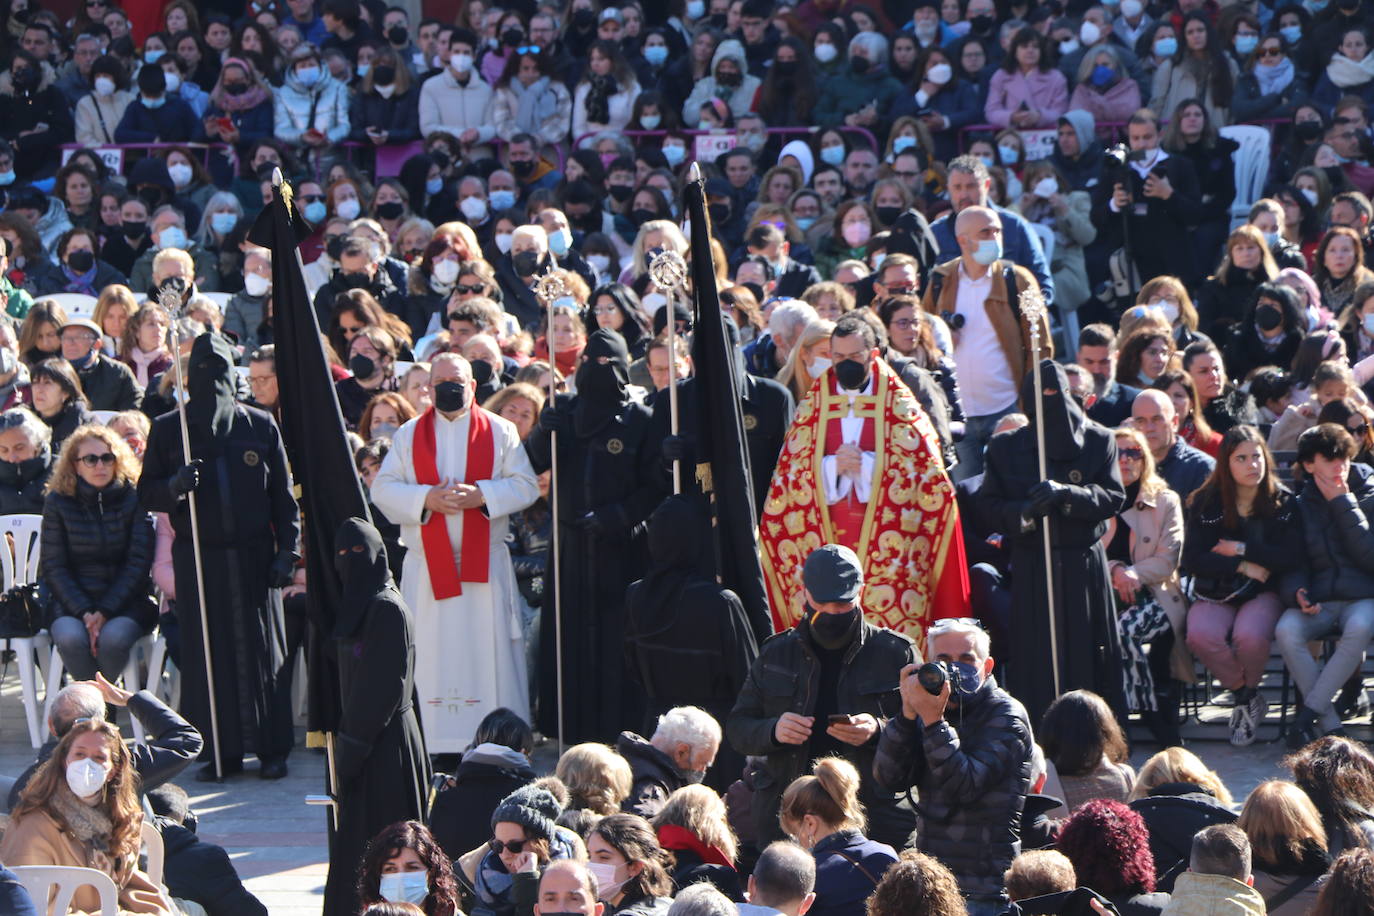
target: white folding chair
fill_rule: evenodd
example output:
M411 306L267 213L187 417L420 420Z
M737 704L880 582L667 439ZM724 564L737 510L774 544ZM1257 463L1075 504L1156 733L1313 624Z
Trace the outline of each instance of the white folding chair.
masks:
M119 916L118 893L113 880L105 873L95 869L67 866L16 866L11 869L25 887L42 912L57 914L66 914L70 911L73 897L78 889L88 885L94 887L99 897L102 916ZM42 901L48 901L52 900L46 909L42 909Z
M1232 229L1248 221L1250 207L1262 194L1269 167L1272 138L1268 128L1254 125L1228 125L1219 129L1220 134L1240 144L1239 148L1234 154L1236 196L1231 208Z
M150 681L152 677L152 666L155 654L155 639L153 634L148 634L139 638L132 647L122 677L124 688L134 693L143 688L143 682L139 676L139 660L141 654L149 660L150 672ZM45 717L50 713L52 704L61 688L61 680L66 668L55 644L51 651L45 698ZM141 723L131 710L130 715L132 732L137 743L146 744L146 737Z
M221 312L225 309L233 294L224 292L216 292L200 291L199 295L209 299L219 305Z
M89 414L93 422L103 426L109 424L110 420L120 412L113 410L91 410Z
M1040 242L1044 255L1047 267L1051 265L1055 246L1056 245L1054 231L1047 226L1037 223L1029 223L1032 229Z
M39 683L47 680L51 638L47 630L41 630L33 636L0 639L0 647L16 652L21 683L21 695L32 747L36 750L43 745L44 731L37 698ZM0 516L0 534L7 533L12 536L13 545L0 545L0 591L6 591L13 586L34 581L37 576L40 545L41 516L28 514Z
M146 856L147 866L145 872L153 883L161 885L163 878L165 858L165 851L163 838L154 825L145 819L141 827L141 838Z
M45 295L40 298L54 301L62 307L69 317L78 317L89 318L93 316L98 301L96 297L87 294L75 293L56 293Z

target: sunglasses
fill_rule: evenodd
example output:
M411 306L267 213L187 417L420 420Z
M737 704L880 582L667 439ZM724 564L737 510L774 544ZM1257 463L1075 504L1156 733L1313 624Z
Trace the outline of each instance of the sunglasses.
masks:
M537 55L541 53L542 49L539 45L524 45L516 48L516 53L520 55L524 55L528 54L533 55Z
M1134 461L1139 461L1143 460L1143 450L1137 447L1118 448L1118 456L1124 458Z
M1261 49L1258 56L1262 59L1275 59L1283 57L1283 52L1281 48L1271 48L1273 47Z
M341 324L339 327L342 332L346 334L355 334L364 329L364 326L349 326Z
M299 195L299 199L306 203L319 202L324 202L326 197L322 194L305 194ZM330 236L327 238L333 238L340 237L342 236Z
M457 284L453 288L455 294L476 295L485 292L485 287L479 284L469 285Z
M966 627L971 626L983 629L982 623L978 618L963 617L961 618L942 618L930 626L928 632L933 633L943 630L958 627Z
M112 465L116 462L116 457L111 451L97 455L89 455L80 456L77 460L89 468L94 468L101 464Z
M531 841L527 839L511 841L504 843L498 839L492 838L488 844L491 850L499 855L504 851L508 851L513 854L518 854L522 852L525 844Z

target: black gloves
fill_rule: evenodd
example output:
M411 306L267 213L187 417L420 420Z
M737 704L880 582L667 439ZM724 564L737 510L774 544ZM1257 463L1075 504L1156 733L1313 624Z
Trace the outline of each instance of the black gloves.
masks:
M690 436L670 435L663 439L661 449L664 460L670 463L676 461L690 463L693 447L693 442Z
M546 406L541 411L539 419L540 426L549 432L558 433L567 433L571 431L570 415L568 411L555 406Z
M194 491L200 483L200 469L203 463L200 459L193 459L190 463L185 465L176 471L171 480L170 488L175 496L180 496Z
M608 534L611 530L606 520L598 510L592 510L574 521L574 526L590 535L597 536Z
M1070 486L1050 480L1039 482L1028 491L1028 500L1025 514L1029 518L1043 517L1067 504L1070 493Z

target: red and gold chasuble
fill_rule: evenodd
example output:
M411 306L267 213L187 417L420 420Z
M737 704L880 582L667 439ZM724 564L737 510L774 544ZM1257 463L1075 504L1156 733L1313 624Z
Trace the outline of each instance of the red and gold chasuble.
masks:
M872 368L876 392L853 400L853 413L865 421L860 447L874 454L872 488L866 503L852 502L853 509L863 512L862 526L851 545L863 564L865 584L862 601L868 621L907 634L924 650L925 629L937 618L969 616L968 574L954 488L945 472L935 431L915 398L885 362L875 359ZM840 419L850 414L850 397L838 393L832 370L825 371L801 404L780 456L760 523L760 539L766 583L775 626L779 631L795 625L803 617L802 569L807 555L826 543L843 543L826 499L821 460L841 444Z
M448 516L435 511L422 526L421 537L431 585L435 599L442 600L462 595L462 582L485 583L489 581L490 521L480 508L463 509L461 520L461 570L455 557L448 529ZM491 479L494 463L495 444L491 421L483 409L475 406L470 411L464 483ZM432 406L417 421L413 442L414 473L418 484L439 485L440 478L437 468L435 411Z

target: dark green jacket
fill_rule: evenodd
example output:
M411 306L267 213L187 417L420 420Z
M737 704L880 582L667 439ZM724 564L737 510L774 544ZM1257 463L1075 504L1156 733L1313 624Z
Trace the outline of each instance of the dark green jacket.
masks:
M874 68L862 75L858 75L847 69L842 70L835 76L824 81L821 93L812 115L820 127L842 126L845 116L859 111L872 101L880 119L885 115L894 99L903 92L900 82L888 74L886 68ZM869 128L878 134L877 124Z

